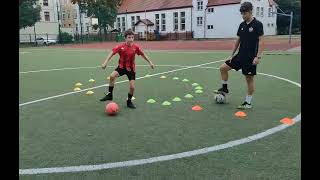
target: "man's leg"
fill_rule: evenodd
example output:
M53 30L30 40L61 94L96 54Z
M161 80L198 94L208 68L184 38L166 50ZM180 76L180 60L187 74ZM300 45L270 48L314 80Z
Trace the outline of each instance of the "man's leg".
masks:
M221 78L222 82L222 88L219 89L214 92L217 93L221 93L225 95L229 93L228 86L228 73L231 69L235 69L237 71L242 68L240 67L242 66L239 58L241 57L237 54L231 59L233 60L228 60L223 63L220 67Z
M107 90L107 92L104 97L99 100L101 101L112 100L113 98L113 90L116 79L119 75L120 74L116 71L113 71L110 76L109 85L109 86Z
M243 104L237 107L240 109L248 109L252 108L251 102L252 100L252 96L254 92L254 75L256 75L256 66L247 66L242 68L243 72L244 76L245 75L247 86L247 95Z

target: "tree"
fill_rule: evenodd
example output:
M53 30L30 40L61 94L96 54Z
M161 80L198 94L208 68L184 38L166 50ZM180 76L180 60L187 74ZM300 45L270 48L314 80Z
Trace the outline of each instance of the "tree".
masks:
M20 0L19 3L19 29L28 27L32 26L38 21L41 19L40 14L41 8L38 4L37 6L36 3L37 0Z
M107 33L106 28L109 24L112 28L117 15L118 6L119 7L122 1L123 0L71 0L73 4L78 3L79 7L79 9L81 4L81 8L85 10L88 16L94 17L98 19L98 24L100 35L101 33L101 29L103 29L105 34Z
M292 33L296 33L301 31L301 0L277 0L276 2L281 10L283 10L286 14L290 14L292 10L293 12ZM278 15L277 20L277 26L278 34L288 34L289 30L290 18L286 16L284 16ZM282 12L280 11L278 10L278 12Z

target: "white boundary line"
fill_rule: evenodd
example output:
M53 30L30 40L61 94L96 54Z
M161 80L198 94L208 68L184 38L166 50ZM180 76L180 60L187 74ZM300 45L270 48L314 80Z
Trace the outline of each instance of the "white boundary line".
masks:
M39 70L23 71L19 72L19 74L27 74L31 73L46 72L56 71L69 70L86 69L99 68L102 66L88 66L86 67L76 67L64 68L48 69ZM191 67L191 64L190 66L182 65L154 65L157 67ZM135 65L138 66L148 66L149 68L149 65ZM211 67L197 67L200 68L213 68ZM114 66L107 66L110 67L116 67Z
M48 100L60 97L73 94L78 93L89 90L90 89L96 89L102 87L108 86L108 84L103 85L97 86L90 88L85 89L75 92L70 92L62 94L49 97L36 100L23 103L19 104L19 107L26 106L24 105L32 104L34 103ZM188 69L193 68L199 67L205 65L217 63L226 60L217 60L219 61L215 61L201 64L193 66L190 66L182 68L169 71L158 73L152 74L147 77L151 77L164 74L170 73L174 72ZM129 80L122 80L124 81L120 81L116 82L116 84L123 83L123 82L127 82ZM145 76L141 77L136 78L136 80L141 79L148 78Z
M203 154L233 147L239 145L251 142L265 137L285 129L293 125L287 125L283 124L267 130L263 132L237 140L227 142L227 143L204 148L175 154L160 156L144 159L125 161L112 163L108 163L96 165L83 165L77 166L61 167L43 168L23 169L19 169L19 175L45 174L52 173L61 173L74 172L93 171L107 169L140 165L158 162L171 160L184 158ZM293 119L295 122L299 122L301 119L301 113Z
M19 169L19 175L45 174L52 173L80 172L87 171L93 171L107 169L132 166L152 163L171 160L184 158L198 155L216 151L229 148L254 141L283 130L293 125L287 125L283 124L267 130L263 132L237 140L226 142L228 143L213 146L180 153L168 155L153 157L145 159L142 159L126 161L110 163L106 163L97 165L86 165L63 167L41 168L23 169ZM287 79L272 75L263 73L257 73L259 74L283 80L298 86L301 89L301 84ZM301 121L301 112L295 117L293 119L295 123ZM192 68L191 66L187 69ZM214 66L210 68L215 68ZM150 76L156 76L155 75Z

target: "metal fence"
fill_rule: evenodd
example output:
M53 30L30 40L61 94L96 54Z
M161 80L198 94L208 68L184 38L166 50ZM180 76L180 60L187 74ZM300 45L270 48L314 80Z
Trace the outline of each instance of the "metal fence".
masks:
M109 32L106 34L102 33L98 33L80 34L76 34L72 35L72 41L68 42L67 42L63 40L63 36L59 37L59 34L20 34L19 37L20 35L19 41L21 45L27 45L36 46L37 44L35 40L36 39L41 37L45 40L53 39L56 40L57 44L76 43L80 43L101 42L124 41L124 38L122 33L116 32ZM139 34L135 34L135 38L136 40L145 41L150 41L173 40L192 40L193 38L193 32L187 31L185 32L180 32L182 33L175 32L161 33L157 33L157 34L149 32L145 33L145 35Z

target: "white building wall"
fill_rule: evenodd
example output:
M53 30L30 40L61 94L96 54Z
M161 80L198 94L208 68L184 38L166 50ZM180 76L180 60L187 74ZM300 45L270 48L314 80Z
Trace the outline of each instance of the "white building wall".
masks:
M202 10L198 10L197 6L199 0L192 0L193 8L188 8L178 9L136 13L121 14L117 16L120 20L120 28L123 32L122 23L122 17L125 17L125 29L132 28L131 21L131 16L135 16L135 23L137 20L136 16L140 16L140 19L148 19L155 24L155 14L159 14L160 26L160 33L173 32L174 27L173 12L178 12L179 30L176 32L185 32L180 30L180 12L183 11L186 13L186 26L185 31L193 31L194 35L194 38L231 38L236 37L237 30L240 24L243 20L239 11L241 4L234 4L215 6L208 7L209 8L215 8L213 13L207 11L207 4L209 0L202 0L203 4ZM270 8L268 0L244 0L240 2L248 1L252 3L254 8L253 10L253 14L257 19L263 23L265 35L276 35L276 18L277 18L276 14L269 16L269 8ZM162 26L161 17L162 12L166 14L166 31L161 31L161 24ZM263 18L261 15L261 9L258 16L256 13L258 7L263 7ZM202 17L202 24L200 25L197 24L197 17ZM273 4L271 11L276 13L276 8ZM135 32L142 31L143 27L137 28ZM155 25L148 29L152 32L155 28ZM213 29L208 29L208 25L213 25ZM117 28L117 21L115 21L114 28Z
M198 10L198 6L197 4L198 0L192 0L193 7L192 14L192 28L194 32L194 38L204 38L204 33L205 35L204 29L205 31L204 27L206 7L208 3L208 0L203 0L203 8L202 10ZM197 17L202 17L202 25L198 25L197 22Z
M131 21L131 16L135 16L135 22L137 22L137 16L140 16L140 19L149 19L153 24L154 22L154 26L149 27L148 30L152 32L155 30L156 23L155 20L155 14L159 14L160 28L160 33L177 32L183 32L190 31L192 30L191 25L191 7L189 8L185 8L170 10L155 11L149 12L133 13L123 14L117 15L117 18L120 18L120 22L121 30L122 32L122 17L125 17L126 21L125 26L126 26L125 30L126 29L132 28L131 24L132 20ZM178 31L174 31L174 23L173 14L174 12L178 12ZM180 12L185 12L185 30L181 30L181 25ZM162 31L161 28L162 25L161 14L165 14L166 23L166 27L165 31ZM115 21L114 26L114 28L117 28L117 21ZM135 31L137 34L138 32L137 30L141 31L141 27L137 29Z
M230 4L232 5L214 6L208 8L214 8L214 12L206 12L206 21L204 22L205 26L206 27L201 27L206 29L204 36L203 34L199 34L199 38L203 37L208 38L232 38L237 36L237 31L240 24L243 20L242 20L240 12L239 13L240 4ZM213 25L213 29L208 29L208 25Z

